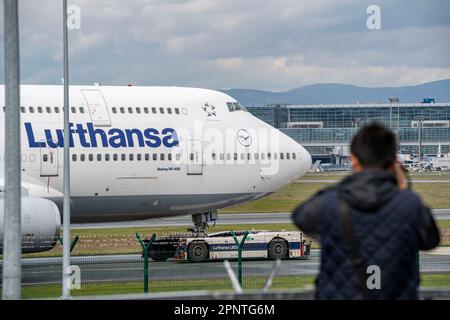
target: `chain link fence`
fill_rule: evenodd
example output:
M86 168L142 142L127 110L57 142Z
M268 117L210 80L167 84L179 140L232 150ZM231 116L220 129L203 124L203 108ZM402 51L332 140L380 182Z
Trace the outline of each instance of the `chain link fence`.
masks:
M71 265L73 266L72 289L72 296L96 296L138 294L145 293L145 278L143 250L135 234L110 235L105 233L86 236L81 236L72 253ZM222 260L207 260L195 263L180 259L169 258L164 261L155 261L149 257L148 262L148 293L158 294L186 291L199 291L208 290L234 292L232 282ZM270 274L275 272L269 291L284 290L313 289L320 265L320 250L312 248L308 259L283 259L275 270L275 260L262 258L244 259L242 265L242 286L244 290L263 290ZM62 284L62 267L61 246L59 242L53 250L41 253L24 254L22 261L22 298L53 298L61 296ZM434 287L450 288L450 247L441 247L434 251L420 254L421 288ZM238 262L231 258L230 263L234 273L238 275ZM173 252L168 252L168 256L173 256ZM159 252L163 257L166 252Z

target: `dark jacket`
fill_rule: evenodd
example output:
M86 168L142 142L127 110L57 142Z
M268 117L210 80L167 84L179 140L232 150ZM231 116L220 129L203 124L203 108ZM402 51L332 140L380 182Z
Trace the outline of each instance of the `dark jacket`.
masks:
M354 238L359 245L359 252L364 262L364 270L371 265L379 265L381 276L381 289L369 290L372 299L418 299L417 289L419 282L418 251L431 249L437 246L440 240L439 232L430 211L412 190L399 190L395 176L392 172L379 170L365 170L348 177L337 185L320 192L308 201L296 208L293 214L293 222L304 232L312 236L321 243L321 260L320 273L316 281L316 299L362 299L363 295L358 286L358 279L351 258L349 245L344 239L344 231L338 209L340 198L348 204L348 212L353 229Z

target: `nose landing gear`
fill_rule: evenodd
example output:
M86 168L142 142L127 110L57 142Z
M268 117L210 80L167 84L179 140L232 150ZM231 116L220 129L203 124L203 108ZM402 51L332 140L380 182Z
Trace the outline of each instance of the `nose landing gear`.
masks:
M211 224L212 222L214 227L218 219L217 211L215 210L213 211L205 212L197 214L192 214L192 219L194 226L189 228L188 231L192 232L197 236L206 236L206 230L209 226L210 222Z

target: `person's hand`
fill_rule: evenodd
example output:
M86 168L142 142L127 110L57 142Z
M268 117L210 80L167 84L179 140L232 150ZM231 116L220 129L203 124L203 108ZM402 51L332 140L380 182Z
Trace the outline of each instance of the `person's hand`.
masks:
M401 190L407 189L408 188L408 184L406 176L405 171L401 163L397 160L394 164L393 167L395 175L397 180L398 186Z

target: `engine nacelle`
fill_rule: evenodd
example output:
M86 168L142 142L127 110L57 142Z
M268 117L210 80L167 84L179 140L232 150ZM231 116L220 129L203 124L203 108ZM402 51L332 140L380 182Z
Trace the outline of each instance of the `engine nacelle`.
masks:
M47 251L55 247L61 226L61 218L59 210L54 202L43 198L23 197L21 199L21 217L22 239L22 253L30 253ZM4 221L4 198L0 198L0 253L3 253Z

